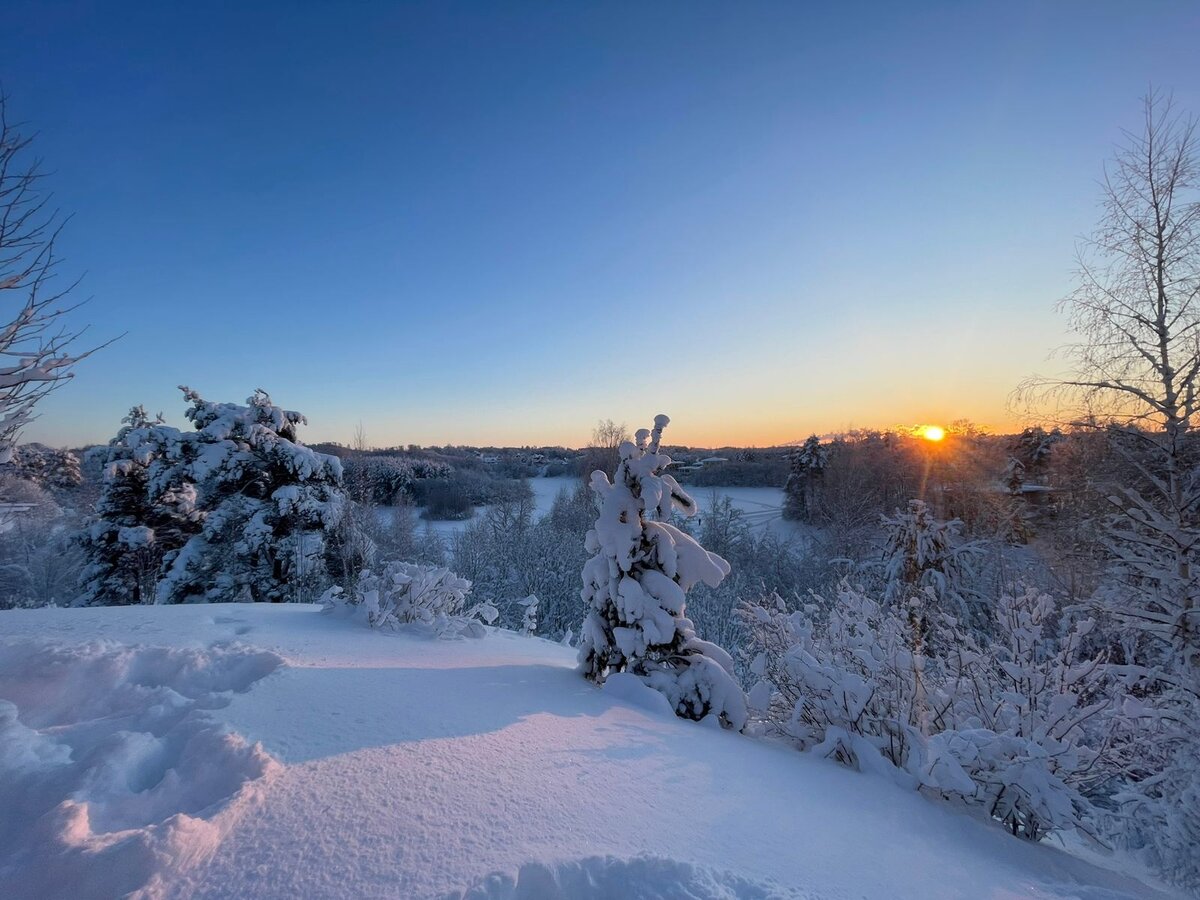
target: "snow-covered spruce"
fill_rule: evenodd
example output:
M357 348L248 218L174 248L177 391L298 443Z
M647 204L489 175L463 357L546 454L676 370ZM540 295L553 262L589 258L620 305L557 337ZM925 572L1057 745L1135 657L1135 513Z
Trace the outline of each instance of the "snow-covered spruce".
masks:
M784 490L783 517L788 520L811 521L819 498L819 486L829 459L828 449L822 444L819 437L813 433L800 447L794 449L789 455L790 472Z
M122 427L106 448L102 471L101 493L96 505L96 515L77 537L87 560L81 578L82 597L89 605L120 605L152 603L164 552L178 551L186 540L186 531L195 531L194 518L172 516L166 505L151 497L148 486L150 464L160 456L150 437L163 425L161 417L150 419L143 406L134 406L122 420Z
M584 676L601 684L612 673L629 672L666 696L679 716L696 720L708 717L741 731L747 720L745 696L732 675L732 660L724 650L698 638L684 613L686 592L700 581L715 588L730 571L728 563L667 521L674 509L688 517L698 511L695 502L666 471L672 460L659 450L662 432L670 420L660 413L655 419L653 431L639 429L635 442L624 441L619 448L620 461L611 483L602 471L593 472L590 483L600 497L601 509L594 528L586 535L586 547L591 556L584 566L582 598L591 607L581 628L579 659Z
M318 453L298 442L297 427L306 421L301 414L281 409L260 389L244 405L208 402L189 388L181 388L190 405L186 413L196 430L187 433L148 418L136 408L110 447L102 499L84 542L89 558L85 598L90 604L254 600L315 600L329 580L326 559L326 535L338 525L344 508L340 462L334 457Z

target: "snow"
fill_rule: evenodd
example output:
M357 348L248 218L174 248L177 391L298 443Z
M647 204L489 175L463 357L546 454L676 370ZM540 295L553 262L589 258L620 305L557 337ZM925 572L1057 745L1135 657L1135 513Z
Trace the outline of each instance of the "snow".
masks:
M700 513L696 520L697 526L712 506L715 498L728 497L733 507L743 513L743 520L753 532L759 535L770 532L781 538L804 538L811 533L804 525L781 518L786 495L781 488L734 486L684 486L700 506Z
M6 896L90 898L112 896L226 898L470 897L474 898L979 897L1101 898L1170 896L1052 846L1015 840L996 826L891 784L771 743L675 718L643 686L616 679L599 689L577 674L571 648L497 630L478 640L442 641L369 629L309 605L230 605L12 610L0 614L0 736L0 880Z

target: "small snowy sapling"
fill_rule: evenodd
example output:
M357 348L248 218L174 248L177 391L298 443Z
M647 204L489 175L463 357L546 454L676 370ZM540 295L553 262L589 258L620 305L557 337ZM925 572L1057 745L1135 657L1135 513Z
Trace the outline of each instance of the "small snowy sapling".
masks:
M619 463L612 481L600 470L591 475L591 485L600 498L601 512L585 542L591 556L584 566L582 598L590 608L580 633L579 658L584 676L601 684L612 673L629 672L666 696L679 716L697 720L710 718L741 731L747 719L745 696L732 675L732 660L722 648L698 638L685 614L685 593L699 582L716 588L730 571L728 563L668 521L673 510L690 517L698 510L695 502L666 471L672 459L660 450L660 439L669 417L658 415L653 430L638 430L635 442L625 441L619 447Z

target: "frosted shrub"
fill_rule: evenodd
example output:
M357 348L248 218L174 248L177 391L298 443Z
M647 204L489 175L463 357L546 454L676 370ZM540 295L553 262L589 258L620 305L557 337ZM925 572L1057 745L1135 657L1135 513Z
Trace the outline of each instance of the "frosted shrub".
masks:
M896 781L980 807L1020 836L1036 841L1051 831L1090 827L1091 808L1083 793L1104 785L1118 766L1111 752L1116 693L1105 657L1086 655L1083 641L1093 626L1089 619L1074 624L1058 639L1049 629L1055 606L1050 598L1033 590L999 599L992 643L983 649L957 620L943 614L926 615L919 595L902 608L876 602L844 584L834 605L815 598L814 608L790 613L776 595L740 609L757 655L751 667L758 680L750 695L752 706L769 731L791 739L800 747L860 769L881 769ZM829 607L824 617L811 617L821 605ZM937 599L929 588L923 596L932 604Z
M733 661L720 647L699 639L684 614L686 593L699 582L715 588L731 570L728 563L667 521L674 510L687 517L696 514L696 504L666 471L672 459L659 451L661 435L670 419L659 414L653 430L638 430L635 442L624 441L619 448L619 463L611 483L603 471L594 472L590 481L601 502L600 514L584 545L591 556L584 565L582 598L590 609L581 629L579 659L583 674L601 684L612 673L629 672L665 695L679 716L699 720L707 717L740 730L746 722L745 696L732 676Z
M463 612L467 595L471 588L471 583L445 568L400 562L388 562L379 575L367 570L358 581L357 594L372 627L394 627L398 625L417 622L429 625L440 623Z
M521 629L523 634L532 635L537 631L538 619L539 601L537 595L530 595L517 603L524 609Z
M912 650L917 641L907 620L845 585L824 621L815 625L805 612L789 612L776 594L760 604L744 606L741 611L757 654L750 669L759 679L750 695L751 705L766 718L775 731L794 740L801 749L811 750L857 768L878 769L879 755L902 771L919 770L920 721L926 711L922 675L924 658Z

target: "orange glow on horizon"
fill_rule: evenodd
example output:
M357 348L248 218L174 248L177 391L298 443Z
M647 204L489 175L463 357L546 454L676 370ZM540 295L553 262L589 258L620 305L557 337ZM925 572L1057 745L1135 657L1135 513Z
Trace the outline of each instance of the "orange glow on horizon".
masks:
M942 427L935 425L923 425L918 430L918 434L927 441L936 442L942 441L945 437L945 431Z

